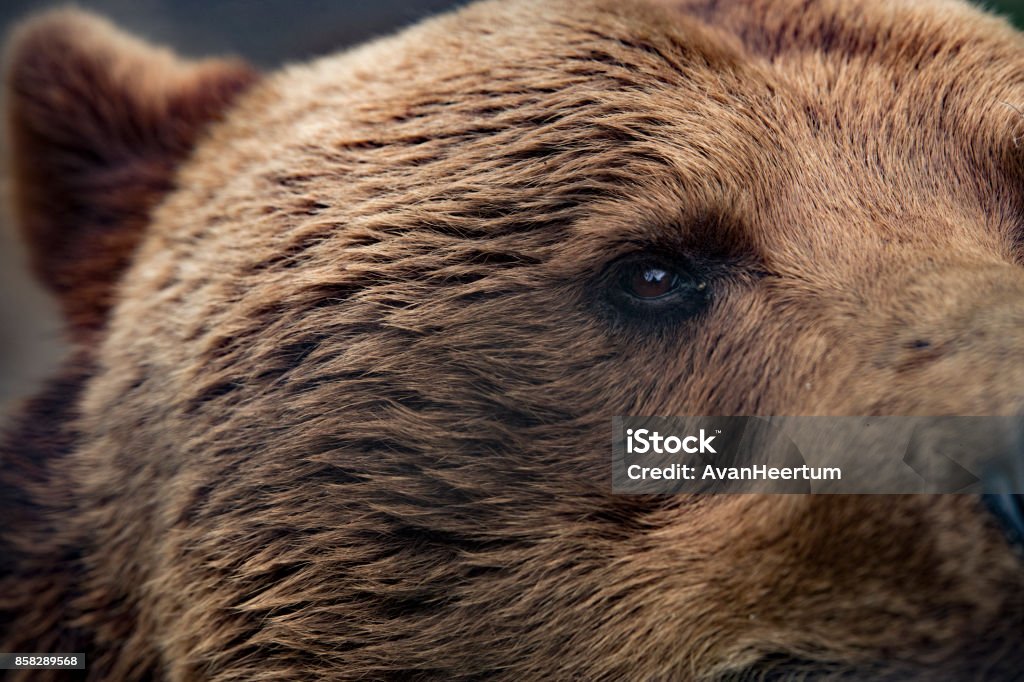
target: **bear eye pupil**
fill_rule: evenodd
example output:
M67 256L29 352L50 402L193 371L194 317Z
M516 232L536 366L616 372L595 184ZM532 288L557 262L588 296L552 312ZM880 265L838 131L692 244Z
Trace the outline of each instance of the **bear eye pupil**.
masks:
M675 274L661 266L646 264L640 264L631 269L625 282L627 291L633 296L640 299L654 299L662 297L670 293L677 287L678 278Z

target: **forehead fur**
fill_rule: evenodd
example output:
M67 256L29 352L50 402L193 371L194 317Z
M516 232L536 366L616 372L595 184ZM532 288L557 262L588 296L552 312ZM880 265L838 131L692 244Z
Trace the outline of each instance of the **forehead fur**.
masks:
M235 178L202 199L216 213L219 198L239 211L238 198L261 216L245 216L248 235L282 234L302 222L307 244L312 222L344 223L332 248L378 229L397 230L403 225L444 226L453 233L534 233L558 242L557 233L602 210L629 212L629 227L609 219L605 237L617 240L639 230L691 223L697 213L742 226L741 237L765 257L780 258L784 242L801 249L824 249L821 234L833 245L824 260L842 259L845 243L919 235L918 223L946 210L950 229L990 242L980 247L1008 255L1017 207L1009 189L1021 177L1017 138L1021 125L1020 39L1006 25L957 4L828 3L808 13L770 4L727 3L668 10L619 3L527 3L475 6L357 51L284 71L253 96L195 165L204 175ZM235 223L213 214L222 234Z
M513 306L532 310L530 322L571 349L593 320L573 316L576 329L556 321L567 313L543 302L579 299L581 284L610 259L643 245L701 249L747 261L750 272L789 277L785 296L798 303L802 285L852 315L877 295L871 289L926 250L940 259L949 254L1000 265L1018 256L1018 148L1021 40L1003 23L956 4L823 3L810 13L772 4L720 3L664 8L628 3L517 2L476 5L352 52L284 70L253 91L183 171L183 187L158 212L130 283L123 333L110 342L119 351L166 337L170 352L139 348L138 356L167 359L168 367L190 366L192 358L235 352L257 337L267 347L247 359L254 367L296 365L324 337L361 335L370 326L384 335L449 333L447 342L501 346L506 335L487 326ZM828 341L817 323L793 375L811 374ZM152 319L153 338L138 339L129 328L152 314L153 299L174 304L175 320ZM268 347L273 334L293 337L297 324L317 337L296 341L295 363ZM771 405L769 388L754 380L746 410ZM768 304L756 299L733 311L733 319L756 319ZM723 356L711 366L726 386L737 372ZM757 334L771 339L773 322L759 319ZM741 370L746 380L784 369ZM218 381L210 390L228 392L234 381ZM791 314L788 325L809 326Z

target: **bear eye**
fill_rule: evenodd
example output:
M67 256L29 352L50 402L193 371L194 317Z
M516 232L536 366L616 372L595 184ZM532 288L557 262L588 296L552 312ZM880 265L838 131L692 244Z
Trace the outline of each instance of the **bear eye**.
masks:
M624 276L623 287L631 295L639 299L656 299L669 294L678 286L679 280L678 274L656 264L641 263L629 268Z
M610 294L611 302L623 312L642 314L648 312L656 312L660 314L680 314L687 318L701 311L709 298L709 288L707 278L700 273L698 268L646 256L628 257L616 264Z

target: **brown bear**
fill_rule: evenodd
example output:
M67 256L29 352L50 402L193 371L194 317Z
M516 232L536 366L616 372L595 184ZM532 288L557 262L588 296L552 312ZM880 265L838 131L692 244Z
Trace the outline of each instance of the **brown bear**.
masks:
M15 211L38 275L59 297L76 350L50 385L27 406L0 454L0 651L86 653L85 672L23 671L11 679L173 680L442 679L470 680L1021 679L1024 674L1024 567L996 518L974 496L613 495L609 479L611 417L618 415L1016 415L1024 399L1024 39L1003 21L951 0L724 0L645 4L628 0L496 0L468 7L355 50L261 76L238 61L186 62L76 10L58 11L28 22L10 38L6 91Z

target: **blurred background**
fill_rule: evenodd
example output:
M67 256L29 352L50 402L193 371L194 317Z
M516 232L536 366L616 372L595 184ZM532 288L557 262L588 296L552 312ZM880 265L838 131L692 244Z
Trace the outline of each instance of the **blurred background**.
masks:
M102 13L133 33L168 46L187 56L238 54L265 70L290 61L301 61L392 32L431 14L468 2L447 0L377 0L373 3L350 0L79 0L76 5ZM54 369L64 351L55 304L30 280L25 267L25 254L10 229L6 200L0 198L0 423L18 401L27 395ZM0 32L4 35L19 18L64 3L50 0L1 0L0 5ZM1024 26L1024 0L996 0L982 5ZM7 188L5 171L0 167L0 187ZM4 140L0 137L0 152L4 152Z

